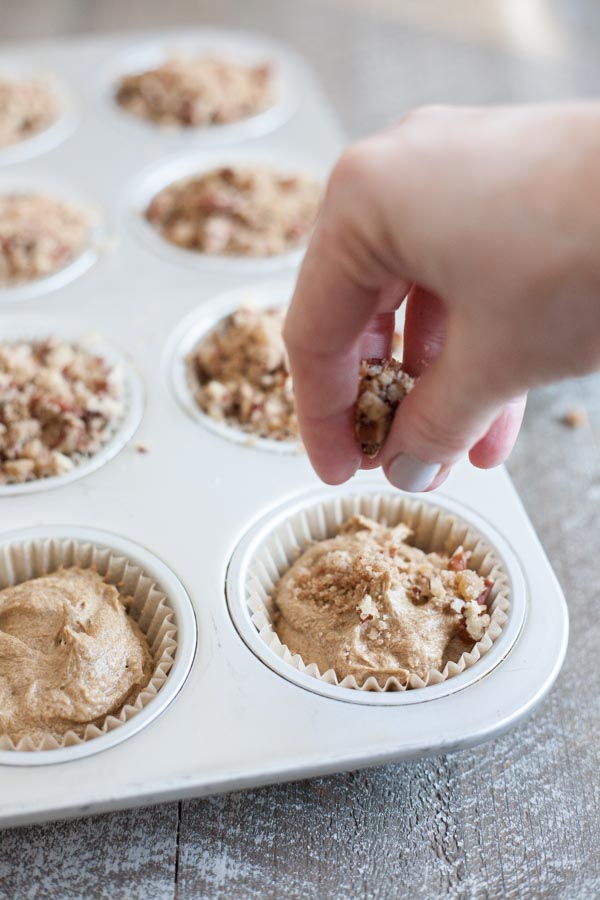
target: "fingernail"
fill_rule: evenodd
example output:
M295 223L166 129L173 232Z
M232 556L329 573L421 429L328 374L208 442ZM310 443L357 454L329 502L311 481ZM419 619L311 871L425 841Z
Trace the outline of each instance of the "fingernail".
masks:
M391 462L387 468L386 475L391 484L402 490L412 492L420 492L429 487L439 472L441 467L437 464L426 463L408 454L398 454Z

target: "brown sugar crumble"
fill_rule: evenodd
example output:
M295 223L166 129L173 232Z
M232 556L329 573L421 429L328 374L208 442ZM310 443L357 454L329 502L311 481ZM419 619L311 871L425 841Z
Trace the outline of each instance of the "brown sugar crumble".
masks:
M164 127L195 127L231 123L257 114L273 105L275 98L272 69L268 64L248 65L211 56L195 58L179 56L170 58L155 68L139 73L124 76L118 84L115 96L116 102L129 113Z
M0 287L5 287L47 276L61 268L82 252L91 228L92 218L88 211L42 193L12 193L0 195Z
M0 147L10 146L35 135L52 125L58 114L58 105L53 92L38 78L0 78Z
M368 457L373 458L379 453L388 435L396 409L401 401L414 386L415 380L404 371L401 362L393 358L389 360L383 359L370 359L361 361L359 389L354 411L355 431L362 450Z
M122 373L118 367L112 367L102 358L72 344L50 339L39 342L0 342L0 484L13 484L63 474L83 459L95 454L111 436L124 411Z
M201 409L214 420L226 423L256 436L279 441L297 440L299 433L295 410L292 384L282 334L285 310L278 308L262 310L245 307L240 307L204 338L187 357L188 375L196 401Z
M274 590L274 628L283 644L294 654L299 654L306 665L316 663L322 675L332 669L340 681L352 674L360 685L371 675L382 684L391 676L407 685L412 673L425 680L431 670L442 671L448 661L456 662L483 637L491 621L488 605L493 584L469 567L470 553L459 546L452 555L437 552L427 553L407 542L411 532L404 523L390 527L356 514L341 526L336 536L310 545L281 577Z
M146 212L146 218L168 242L185 249L216 255L263 257L286 253L298 247L311 231L317 215L321 194L321 185L306 174L285 174L266 167L224 167L167 186L154 197Z

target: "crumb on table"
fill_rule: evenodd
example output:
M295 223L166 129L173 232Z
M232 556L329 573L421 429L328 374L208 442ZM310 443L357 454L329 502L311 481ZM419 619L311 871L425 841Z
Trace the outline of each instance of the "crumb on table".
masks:
M578 407L574 407L566 411L561 418L561 422L566 426L572 429L577 429L585 427L589 424L589 420L587 412L584 408Z

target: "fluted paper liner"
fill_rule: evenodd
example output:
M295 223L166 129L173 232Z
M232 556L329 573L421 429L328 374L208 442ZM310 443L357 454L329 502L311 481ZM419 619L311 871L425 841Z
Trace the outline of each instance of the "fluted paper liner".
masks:
M82 568L95 568L104 579L118 588L122 599L132 597L132 602L126 605L127 611L137 623L148 642L152 659L153 671L150 681L131 704L126 704L118 713L107 715L101 725L87 724L82 737L71 730L58 739L50 734L37 742L30 738L23 738L15 742L8 734L0 735L0 750L34 751L56 749L80 744L109 732L128 721L150 703L165 682L173 663L177 645L177 629L167 595L157 586L154 580L145 574L140 566L109 548L95 545L89 541L72 538L44 538L11 544L0 549L0 589L53 572L61 567L78 566Z
M441 683L476 664L490 649L500 634L510 612L510 580L495 549L466 522L440 507L414 499L383 494L364 494L333 498L297 512L274 529L263 541L250 563L246 580L246 597L252 620L261 637L272 651L296 669L324 682L346 688L371 691L402 691ZM272 596L276 583L309 544L334 536L343 522L358 513L390 526L403 522L413 530L412 543L427 552L438 551L450 554L461 545L471 553L469 567L493 581L488 607L491 621L481 640L475 643L471 651L463 653L457 662L448 661L443 670L430 670L425 680L411 672L406 684L391 675L382 685L375 676L370 676L360 685L352 674L340 681L332 668L322 674L316 663L304 660L280 641L272 623L274 607Z

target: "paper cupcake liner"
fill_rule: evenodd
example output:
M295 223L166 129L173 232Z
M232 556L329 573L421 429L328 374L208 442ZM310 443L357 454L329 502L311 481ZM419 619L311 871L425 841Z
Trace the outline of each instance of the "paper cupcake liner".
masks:
M85 743L109 732L130 720L153 700L165 682L173 664L177 646L177 628L168 597L140 567L109 548L96 546L91 542L60 538L43 538L8 545L0 549L0 589L53 572L61 567L78 566L82 568L95 568L108 583L117 586L122 597L131 597L132 601L127 607L128 612L137 623L148 642L152 659L153 673L148 685L140 692L134 702L127 704L116 714L108 714L100 725L87 724L82 736L70 730L61 739L49 734L36 742L31 738L22 738L16 741L8 734L0 735L0 750L27 751L53 750Z
M403 691L442 683L475 665L491 648L499 636L510 612L510 579L493 547L465 521L439 507L415 499L382 493L334 497L296 512L270 533L261 544L249 565L246 580L246 595L252 621L263 641L277 655L295 669L328 684L363 691ZM274 603L272 596L276 583L309 544L334 536L343 522L358 513L391 526L404 522L414 531L411 542L426 552L440 551L450 554L461 545L471 553L469 567L493 581L488 608L491 620L481 640L475 643L471 651L463 653L457 662L448 662L442 670L432 669L424 679L412 672L406 684L392 675L381 684L374 675L360 684L353 675L340 680L332 668L322 673L315 662L306 661L280 641L272 622Z

